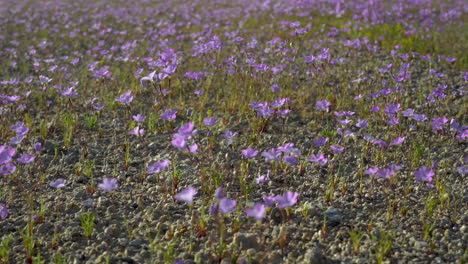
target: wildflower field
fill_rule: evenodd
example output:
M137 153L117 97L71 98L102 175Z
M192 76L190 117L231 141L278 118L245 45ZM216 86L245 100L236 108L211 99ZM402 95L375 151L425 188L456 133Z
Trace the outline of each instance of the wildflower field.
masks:
M461 0L215 0L73 0L0 0L0 263L313 263L466 263L468 256L468 99L468 2Z

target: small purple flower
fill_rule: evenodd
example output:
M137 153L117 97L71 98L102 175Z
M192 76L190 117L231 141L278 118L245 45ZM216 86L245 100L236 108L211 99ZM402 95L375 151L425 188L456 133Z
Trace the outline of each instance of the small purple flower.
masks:
M315 163L321 166L325 165L327 163L328 159L321 153L320 153L316 155L312 154L309 158L308 161Z
M434 171L430 169L425 166L423 166L415 172L414 173L416 180L416 181L423 182L432 182L433 176L435 175Z
M277 148L277 152L282 152L286 154L292 154L296 156L300 156L301 154L301 153L298 148L294 148L294 143L286 143L282 146L280 146Z
M66 185L67 181L61 178L59 179L55 180L57 181L53 181L48 185L56 189L58 189L62 188Z
M405 117L410 118L412 118L415 113L414 109L410 108L409 108L404 111L402 111L402 115Z
M468 174L468 166L459 166L461 167L457 167L457 170L460 174L464 176Z
M149 166L148 167L148 172L149 174L158 173L162 171L167 169L167 168L170 163L170 161L166 159L160 162L156 162Z
M197 154L198 152L197 153L198 148L198 144L195 143L189 146L189 152L193 154Z
M219 210L219 206L218 203L215 202L209 206L208 210L210 215L214 215L218 214Z
M358 119L356 125L356 127L363 129L363 128L367 128L368 126L368 121L364 119Z
M343 119L342 120L338 120L336 121L344 127L346 127L353 121L349 119Z
M117 101L125 105L126 105L130 104L133 100L134 97L130 94L132 93L131 91L127 91L120 96L114 99Z
M292 155L285 155L283 158L283 162L284 162L290 165L291 166L296 166L298 163L297 157Z
M198 96L200 96L204 94L204 91L202 90L198 90L194 91L194 94Z
M0 203L0 218L5 218L7 217L9 212L8 209L5 204Z
M381 147L387 147L388 145L388 143L383 140L379 139L375 140L374 140L371 142L375 145L377 145Z
M390 170L397 171L399 170L404 166L395 164L390 164L389 166L388 164L388 167Z
M140 123L144 122L144 121L146 118L147 117L140 114L135 115L137 116L133 116L133 120L138 123Z
M265 158L265 162L269 162L274 161L278 162L280 160L279 158L281 154L281 152L276 150L275 148L271 148L270 150L262 152L261 156Z
M16 151L13 147L7 145L3 145L1 146L0 147L0 164L3 164L7 163L11 161L13 156L15 155Z
M99 188L105 191L105 192L109 192L114 190L118 188L117 179L115 178L104 178L102 183L100 184L98 184L98 188Z
M14 173L15 173L16 169L16 166L12 163L8 163L0 167L0 174L7 176L5 175L10 175Z
M140 130L139 126L137 126L129 132L130 135L134 135L138 137L144 136L143 135L145 130L142 127Z
M380 111L380 106L376 105L377 106L373 106L371 110L371 113L375 113L379 111Z
M263 197L264 203L265 206L268 207L273 207L275 202L275 198L276 197L267 195Z
M176 119L177 113L179 111L168 109L164 112L164 113L160 115L161 119L165 120L166 121L171 121Z
M224 138L226 139L230 139L237 135L237 132L227 131L225 131L223 135Z
M205 119L204 117L203 124L208 127L213 127L218 121L213 117L206 117Z
M435 118L431 119L434 121L431 124L432 129L433 131L437 131L443 129L443 127L448 121L449 120L445 117L441 117L443 118Z
M74 97L78 95L78 93L72 89L74 89L74 87L70 87L70 88L65 89L61 91L61 95L65 97Z
M17 122L9 128L14 131L15 131L18 136L24 136L28 133L29 129L29 128L24 125L24 122L19 122L21 121Z
M259 171L258 176L255 180L257 184L264 183L268 182L269 178L270 171L268 170L266 175L261 175Z
M326 100L321 100L323 101L317 101L316 103L316 107L319 111L322 110L326 110L324 111L329 112L329 106L331 106L331 103Z
M275 200L278 204L279 209L280 208L284 208L292 206L295 204L296 204L299 194L300 193L288 191L282 195L275 196Z
M390 118L387 122L387 124L391 126L395 126L395 125L399 124L399 118L398 118L394 116Z
M342 146L337 145L334 145L330 146L330 147L335 155L337 155L341 153L344 149L344 147Z
M385 107L384 111L388 116L393 116L397 114L401 109L400 104L387 104L386 109Z
M40 142L36 142L34 145L35 152L37 153L41 152L42 148L42 144Z
M266 209L264 204L260 203L256 203L252 208L249 208L245 210L245 212L247 216L255 218L256 220L260 222L265 216L266 214Z
M146 89L148 85L148 83L152 83L154 81L155 77L156 71L154 71L149 74L150 75L145 76L140 79L140 84L141 82L142 87Z
M18 157L17 161L22 164L29 164L34 161L35 157L35 154L23 154L19 159Z
M363 174L368 175L373 175L377 173L379 169L380 168L373 167L375 168L369 168L364 171Z
M252 148L248 148L243 150L242 149L242 153L248 160L249 158L249 160L254 158L254 157L258 155L258 151Z
M214 196L215 199L220 200L225 197L224 191L223 191L222 187L218 187L215 191Z
M378 169L376 173L375 174L376 177L381 178L389 179L391 176L395 174L395 172L387 168L383 169Z
M193 133L194 126L194 122L188 122L188 123L182 126L178 129L178 133L181 134L185 135L189 135Z
M328 142L329 138L327 137L318 137L320 138L314 141L314 146L317 148L319 148L323 146Z
M185 137L181 136L177 136L173 135L175 136L171 142L172 146L173 146L180 150L181 151L187 151L188 149L187 143L185 139Z
M196 189L192 187L188 187L180 192L174 196L175 199L179 201L183 201L189 204L192 204L193 200L193 198L197 193Z
M405 141L406 137L397 137L397 138L391 141L390 145L400 146Z
M226 198L222 198L219 203L219 209L221 213L226 214L227 214L234 211L236 207L237 203L235 200L233 200Z
M423 114L413 114L412 119L416 121L418 123L419 123L423 122L427 120L427 117Z

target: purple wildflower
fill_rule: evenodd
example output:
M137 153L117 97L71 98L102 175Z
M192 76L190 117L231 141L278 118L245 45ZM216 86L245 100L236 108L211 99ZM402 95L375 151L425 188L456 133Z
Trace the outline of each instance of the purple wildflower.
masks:
M213 127L218 121L213 117L206 117L205 119L204 117L203 124L208 127Z
M432 182L433 176L435 175L434 171L430 169L425 166L423 166L415 172L414 171L414 175L416 179L416 181L423 182L421 181L428 182Z
M8 209L5 204L0 203L0 218L5 218L7 217L9 212Z
M195 154L199 153L197 152L198 148L198 144L195 143L191 145L190 144L189 149L190 153Z
M262 152L261 156L265 158L265 162L269 162L274 161L278 162L281 154L282 153L278 151L274 148L271 148L270 150Z
M337 145L334 145L330 146L330 147L335 155L337 155L341 153L344 149L344 147L342 146Z
M222 187L218 187L215 191L214 196L215 199L220 200L225 197L224 191L223 191Z
M464 176L468 174L468 166L459 166L461 167L457 167L457 170L460 174Z
M328 159L321 153L320 153L316 155L312 154L309 158L308 161L315 163L321 166L325 165L327 163Z
M237 204L238 203L234 200L233 200L226 198L222 198L219 203L219 211L224 214L227 214L234 211Z
M148 172L149 174L158 173L162 171L167 169L167 168L170 163L170 161L166 159L160 162L156 162L149 166L148 167Z
M255 180L257 184L264 183L268 182L269 178L270 171L268 170L266 175L261 175L259 171L258 176Z
M35 152L37 153L41 152L42 148L42 144L40 142L36 142L34 145Z
M11 161L13 156L15 155L16 151L13 147L7 145L3 145L1 146L0 147L0 164L3 164L7 163Z
M1 166L0 169L0 174L6 176L6 175L10 175L16 172L16 166L12 163L8 163L6 164Z
M264 203L265 206L268 207L273 207L275 202L275 198L276 197L267 195L263 197Z
M74 97L78 95L78 93L72 89L74 89L74 87L70 87L70 88L65 89L61 91L61 95L65 97Z
M386 109L385 107L384 111L388 116L393 116L397 114L401 109L400 104L387 104Z
M285 155L283 158L283 162L284 162L292 166L294 166L298 164L298 161L296 156L290 155Z
M390 118L387 122L387 124L391 126L395 126L395 125L399 124L399 119L396 117L394 116Z
M61 179L58 179L54 181L53 181L48 185L56 189L58 189L62 188L66 185L67 181L63 179L59 178Z
M299 194L300 193L288 191L282 195L275 196L274 200L278 203L278 207L280 208L284 208L292 206L295 204L296 204Z
M179 201L183 201L189 204L192 204L193 200L193 198L197 193L196 189L192 187L188 187L180 192L174 196L175 199Z
M323 146L328 142L329 138L327 137L318 137L320 138L314 141L314 146L317 148L319 148Z
M187 143L184 136L180 136L180 134L175 134L173 140L171 142L172 146L173 146L182 151L186 151L187 149Z
M18 157L17 161L22 164L29 164L34 161L35 157L35 154L23 154L19 159Z
M366 169L363 173L363 174L368 175L372 175L376 174L379 169L380 168L370 168Z
M226 139L230 139L237 135L237 132L227 131L225 131L223 135L224 138Z
M369 127L368 126L368 121L364 119L358 119L356 124L355 126L362 129L365 128Z
M412 118L418 123L419 123L423 122L427 120L427 117L423 114L413 114Z
M137 126L129 132L130 135L134 135L138 137L144 136L143 135L145 130L142 127L140 130L139 126Z
M381 178L389 179L391 176L395 174L395 172L387 168L383 169L378 169L376 173L375 174L376 177Z
M105 191L105 192L109 192L114 190L118 188L117 179L115 178L104 178L102 183L100 184L98 184L98 188L99 188Z
M266 214L266 209L264 204L260 203L256 203L252 208L249 208L245 210L245 212L247 216L255 218L256 220L260 222L265 216Z
M176 119L176 116L178 111L175 110L167 109L164 113L160 115L161 119L162 119L166 121L171 121Z
M135 122L140 123L144 122L144 121L146 118L147 117L140 114L138 114L132 117Z
M437 131L443 129L443 127L448 121L449 120L445 117L441 117L443 118L433 118L432 121L431 126L433 131Z
M124 93L120 96L114 99L117 101L125 105L127 105L131 103L134 97L130 94L133 93L130 91L128 91Z
M319 111L322 110L326 110L324 111L329 112L329 106L331 106L331 103L326 100L324 100L316 102L316 107Z
M397 138L391 141L390 145L400 146L404 141L405 141L406 137L397 137Z

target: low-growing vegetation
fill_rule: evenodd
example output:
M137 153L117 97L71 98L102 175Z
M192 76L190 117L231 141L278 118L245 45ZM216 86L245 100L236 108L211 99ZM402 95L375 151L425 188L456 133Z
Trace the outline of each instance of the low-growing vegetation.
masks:
M71 1L4 0L0 7L0 263L423 263L465 263L468 257L467 244L468 105L466 85L468 81L468 38L466 2L462 1L401 0L379 1L262 0L208 1L83 0Z

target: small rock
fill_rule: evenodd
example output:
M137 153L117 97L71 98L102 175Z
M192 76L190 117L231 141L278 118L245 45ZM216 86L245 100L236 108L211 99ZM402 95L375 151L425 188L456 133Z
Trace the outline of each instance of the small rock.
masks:
M130 241L129 246L137 248L141 247L141 245L145 242L141 240L136 239L138 240L134 240Z
M327 225L332 227L337 226L342 223L344 216L338 209L334 208L328 208L324 213L325 218L326 216L326 221Z
M135 264L138 263L133 259L130 257L121 257L117 258L111 258L110 263L120 263L118 264L122 263Z
M303 259L302 264L328 264L333 263L332 261L327 259L318 248L310 248L312 249L308 249L305 254Z
M421 249L426 248L428 247L428 243L423 241L415 241L414 243L414 247L417 249Z
M257 249L259 246L257 239L257 235L253 233L248 233L238 232L234 237L233 243L240 249L242 250L253 249Z

